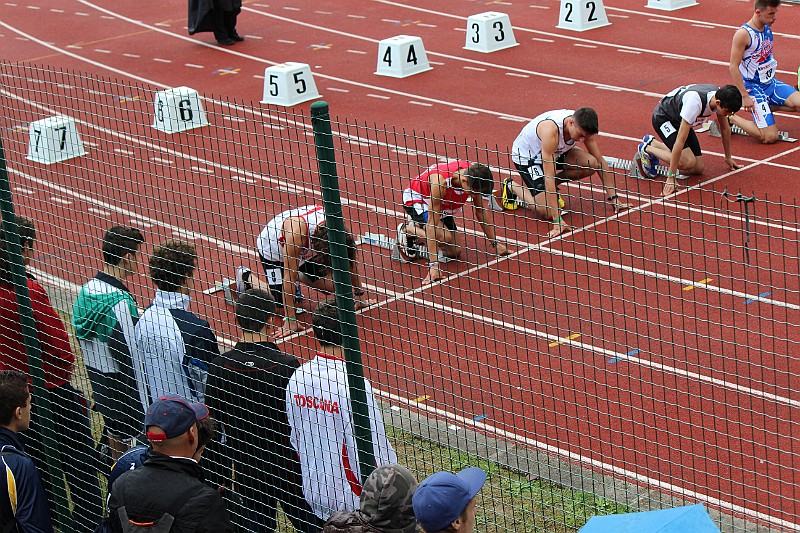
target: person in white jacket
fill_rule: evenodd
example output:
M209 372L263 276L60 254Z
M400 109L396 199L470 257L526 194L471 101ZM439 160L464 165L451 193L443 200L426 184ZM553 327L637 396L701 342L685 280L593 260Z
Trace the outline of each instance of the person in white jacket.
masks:
M325 521L336 511L357 509L362 488L357 449L355 443L355 431L351 407L338 310L333 299L320 304L312 319L313 330L320 347L315 358L299 367L288 383L286 397L288 421L291 428L290 442L300 457L303 480L303 493L315 514ZM396 463L398 458L386 436L384 424L369 381L364 379L376 467Z

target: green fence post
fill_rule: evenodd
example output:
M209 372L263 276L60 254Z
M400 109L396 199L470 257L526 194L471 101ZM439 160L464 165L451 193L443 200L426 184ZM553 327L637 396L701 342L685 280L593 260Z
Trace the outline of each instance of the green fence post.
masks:
M345 238L346 231L343 218L328 104L322 100L311 104L311 113L322 191L330 244L331 263L342 332L355 431L355 439L359 457L359 466L363 482L376 466L372 440L371 424L369 415L356 319L349 258Z
M27 284L26 270L23 261L18 229L10 187L3 144L0 137L0 213L2 213L2 225L5 238L5 247L16 295L22 333L36 401L36 410L42 434L44 450L57 450L50 398L45 385L45 378L41 362L41 352ZM43 476L54 499L53 519L63 533L74 533L74 527L69 510L62 468L58 454L54 454L44 465L37 465L40 470L43 466L47 475ZM77 506L81 502L74 502Z

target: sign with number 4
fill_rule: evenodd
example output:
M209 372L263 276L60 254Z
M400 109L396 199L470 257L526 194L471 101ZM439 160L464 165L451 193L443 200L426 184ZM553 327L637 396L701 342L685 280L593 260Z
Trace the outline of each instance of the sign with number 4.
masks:
M558 28L576 31L583 31L605 26L610 25L603 5L602 0L561 0Z
M431 70L421 37L401 35L379 41L377 68L375 74L379 75L402 78L426 71Z

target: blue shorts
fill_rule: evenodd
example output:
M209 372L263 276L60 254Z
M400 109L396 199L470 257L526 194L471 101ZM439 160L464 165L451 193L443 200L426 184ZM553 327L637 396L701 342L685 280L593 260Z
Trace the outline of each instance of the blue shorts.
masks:
M786 83L774 79L769 83L765 84L745 82L745 87L749 95L754 101L753 120L759 128L765 128L775 125L775 120L769 105L779 106L783 106L788 98L798 90L796 88Z

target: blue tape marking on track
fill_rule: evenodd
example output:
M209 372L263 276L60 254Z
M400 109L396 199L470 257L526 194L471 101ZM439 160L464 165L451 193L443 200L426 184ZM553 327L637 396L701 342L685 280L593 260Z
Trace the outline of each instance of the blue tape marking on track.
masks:
M625 361L625 357L619 358L615 358L608 359L608 363L611 364L615 363L621 360ZM634 349L627 352L626 356L632 356L638 354L640 350L638 349Z
M473 421L479 421L488 418L488 415L484 414L480 415L479 415L473 418Z
M747 305L754 302L759 301L759 299L767 296L771 294L772 293L768 291L758 295L758 298L754 298L748 299L744 301L744 304Z

